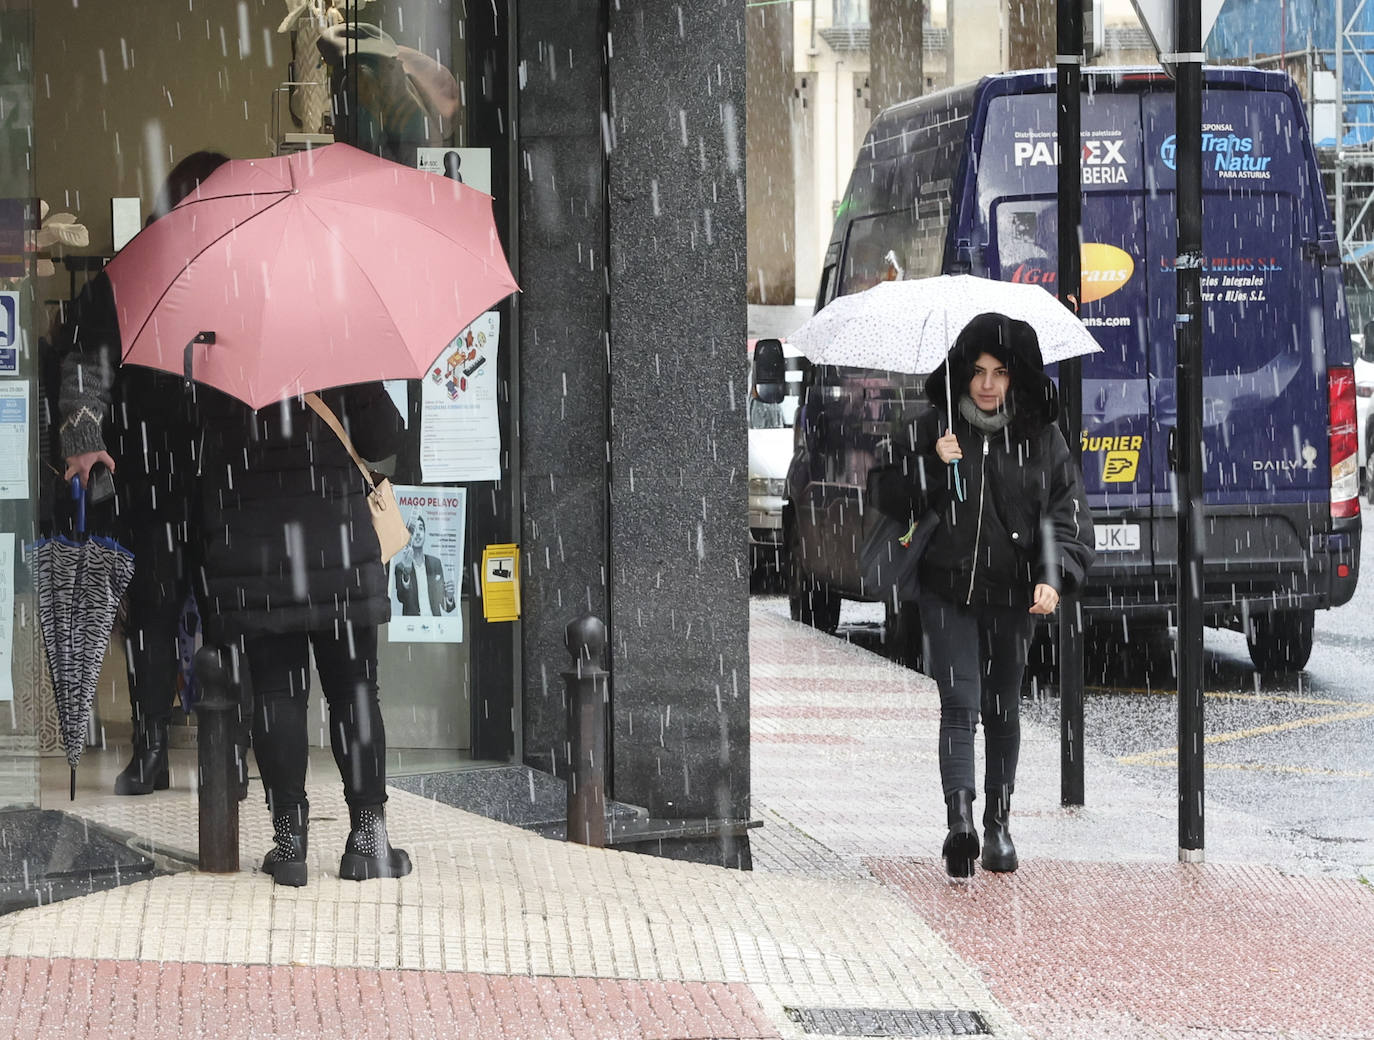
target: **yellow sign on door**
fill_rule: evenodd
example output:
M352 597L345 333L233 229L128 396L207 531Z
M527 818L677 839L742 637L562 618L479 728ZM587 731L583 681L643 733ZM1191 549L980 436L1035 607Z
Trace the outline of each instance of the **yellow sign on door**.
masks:
M484 618L489 622L512 621L520 618L520 585L518 544L495 544L486 546L483 553L482 594Z

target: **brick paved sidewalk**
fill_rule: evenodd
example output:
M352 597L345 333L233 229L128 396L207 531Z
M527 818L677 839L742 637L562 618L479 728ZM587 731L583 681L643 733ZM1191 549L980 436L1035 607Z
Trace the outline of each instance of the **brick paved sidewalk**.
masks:
M770 822L755 842L756 865L811 877L872 877L900 892L980 976L1019 1025L1042 1040L1178 1038L1374 1038L1374 974L1369 965L1374 933L1374 888L1359 879L1312 873L1313 856L1244 814L1209 806L1209 863L1185 866L1176 862L1176 806L1089 755L1089 805L1069 810L1059 806L1058 733L1025 726L1013 818L1022 867L1007 877L978 872L970 883L949 883L937 855L945 831L937 765L938 699L933 682L838 639L822 637L785 619L785 602L755 602L751 643L755 810Z
M756 871L745 873L555 842L399 791L388 809L393 839L410 850L417 866L410 878L353 884L336 877L347 817L333 777L312 777L311 884L282 890L251 869L270 842L266 816L254 798L242 816L242 873L221 877L186 872L0 917L0 1018L16 1037L509 1037L818 1040L862 1027L910 1037L975 1026L1002 1038L1276 1038L1332 1040L1374 1036L1368 965L1374 891L1350 878L1304 876L1293 848L1241 814L1209 813L1209 836L1225 861L1184 868L1173 861L1174 806L1090 761L1094 800L1075 812L1058 807L1057 736L1027 729L1015 818L1023 865L1017 874L950 885L936 857L944 831L934 747L938 712L931 682L851 645L792 623L768 602L753 607L753 746ZM96 797L76 810L174 852L196 847L195 796L181 785L147 798Z

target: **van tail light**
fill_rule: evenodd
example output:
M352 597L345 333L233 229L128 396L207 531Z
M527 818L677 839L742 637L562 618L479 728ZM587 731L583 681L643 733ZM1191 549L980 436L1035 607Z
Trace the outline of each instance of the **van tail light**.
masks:
M1353 369L1349 367L1330 367L1328 371L1329 417L1329 450L1331 470L1331 514L1333 518L1350 518L1360 515L1358 491L1358 438L1355 384Z

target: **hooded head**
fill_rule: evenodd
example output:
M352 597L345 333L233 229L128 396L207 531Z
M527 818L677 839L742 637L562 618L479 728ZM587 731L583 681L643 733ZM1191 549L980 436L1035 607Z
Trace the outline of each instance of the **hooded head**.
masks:
M147 220L149 224L166 215L179 203L194 191L220 166L229 161L228 156L212 151L197 151L186 156L173 167L155 198L152 210Z
M952 414L951 403L947 398L947 387L952 391L955 405L968 391L977 359L986 352L1007 367L1010 383L1005 406L1012 416L1011 429L1016 436L1027 437L1058 417L1058 397L1054 385L1045 374L1037 334L1028 323L989 311L973 318L959 334L946 359L925 381L926 396L947 416Z

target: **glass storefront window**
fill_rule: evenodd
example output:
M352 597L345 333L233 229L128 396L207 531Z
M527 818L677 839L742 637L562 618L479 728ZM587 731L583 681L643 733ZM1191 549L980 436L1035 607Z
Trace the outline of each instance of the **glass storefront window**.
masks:
M6 141L0 161L0 199L16 200L27 216L38 198L89 229L89 246L56 246L53 275L39 278L31 265L10 289L19 301L16 320L34 345L12 373L3 370L4 342L0 337L0 389L26 379L28 489L15 499L0 499L0 536L12 532L19 546L39 533L59 482L47 399L56 393L52 373L42 376L43 348L71 301L132 233L142 227L168 171L187 154L207 148L237 158L283 155L343 141L397 162L456 179L494 195L497 226L509 251L513 208L509 196L509 8L504 2L472 10L460 0L264 0L228 5L182 0L147 0L137 5L47 4L17 15L0 6L0 125ZM518 626L486 624L476 587L484 545L514 540L515 493L512 367L515 363L513 304L503 303L448 344L439 344L426 377L387 385L408 423L404 448L378 467L390 475L414 533L412 544L388 571L394 621L382 630L379 666L393 772L439 767L469 757L505 758L515 746ZM38 648L16 630L9 653L15 689L14 711L0 711L0 737L55 752L56 736L42 717L51 697ZM93 740L128 726L129 710L120 633L116 632L98 695ZM27 570L21 560L13 566L16 620L25 618ZM316 684L312 740L329 745Z

